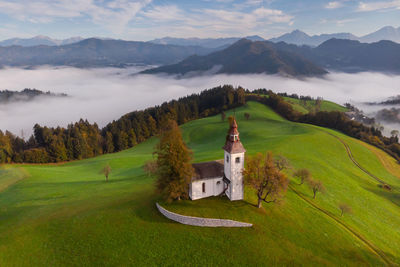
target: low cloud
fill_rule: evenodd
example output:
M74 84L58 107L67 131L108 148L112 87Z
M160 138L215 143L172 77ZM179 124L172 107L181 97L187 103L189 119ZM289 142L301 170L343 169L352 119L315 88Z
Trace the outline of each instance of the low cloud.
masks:
M73 68L43 68L31 70L9 68L0 70L1 90L7 89L19 91L25 88L34 88L44 91L69 94L69 98L40 98L32 102L0 105L0 130L7 130L20 134L22 129L26 135L32 133L32 128L35 123L48 126L64 126L81 118L88 119L91 123L96 122L101 126L129 112L160 104L165 101L201 91L216 86L225 84L240 85L249 89L266 88L278 92L285 92L324 98L342 104L346 102L358 103L365 102L380 101L392 96L400 94L400 76L393 76L376 73L363 73L355 74L333 73L327 75L325 79L313 78L301 80L297 79L290 79L273 75L216 75L204 77L196 77L184 79L176 79L172 76L136 75L130 75L140 70L136 68L124 69L109 68L84 70Z

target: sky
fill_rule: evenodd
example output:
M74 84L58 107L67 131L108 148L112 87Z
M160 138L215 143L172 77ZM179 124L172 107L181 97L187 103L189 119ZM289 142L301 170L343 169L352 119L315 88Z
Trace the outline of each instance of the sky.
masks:
M145 41L166 36L177 37L196 37L207 38L258 35L264 38L271 38L296 29L302 30L309 34L315 34L341 32L350 32L356 35L361 36L377 30L384 26L390 25L396 27L400 27L400 0L365 0L361 1L345 0L330 1L320 0L199 0L194 1L184 0L0 0L0 40L16 37L30 37L38 35L45 35L53 38L64 39L72 36L91 37L105 37L129 40Z

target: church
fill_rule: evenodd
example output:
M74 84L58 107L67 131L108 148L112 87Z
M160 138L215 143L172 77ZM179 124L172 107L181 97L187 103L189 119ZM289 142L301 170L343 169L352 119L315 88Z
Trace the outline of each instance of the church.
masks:
M224 151L224 159L215 161L193 164L194 174L189 185L189 197L194 200L212 196L226 195L231 201L238 200L242 200L244 197L244 184L242 172L244 168L244 157L246 151L240 141L237 123L234 117L230 126L229 132L227 136L225 144L222 148Z

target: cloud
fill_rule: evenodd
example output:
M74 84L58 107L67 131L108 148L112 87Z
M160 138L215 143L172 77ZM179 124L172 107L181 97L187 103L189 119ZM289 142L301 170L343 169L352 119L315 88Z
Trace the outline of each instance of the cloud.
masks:
M391 1L387 1L371 2L366 3L364 2L359 2L358 8L357 11L361 12L365 12L381 10L388 9L400 9L400 0L395 0Z
M347 74L341 73L331 73L325 79L317 78L311 78L303 80L291 79L273 75L218 75L185 79L176 79L170 76L165 77L148 75L129 75L137 69L85 69L67 68L43 68L32 70L14 69L10 68L0 70L1 90L7 89L14 90L21 90L28 87L59 93L66 93L71 96L67 98L44 98L33 102L4 105L0 105L0 130L8 129L17 134L23 130L27 134L32 133L32 128L35 123L48 126L64 126L81 118L88 119L91 123L96 122L101 126L129 112L160 104L165 101L174 99L224 84L240 85L250 89L265 88L280 92L296 93L315 97L319 96L339 103L352 102L357 103L371 101L378 101L399 94L397 85L400 84L400 76L389 76L384 74L372 73Z
M0 13L6 14L21 21L35 23L49 23L59 19L74 19L79 18L83 19L88 18L97 24L103 26L116 34L122 32L124 28L135 16L138 12L149 4L152 0L136 0L132 1L126 0L114 0L107 2L91 0L41 0L35 1L25 0L17 2L8 0L0 0Z
M152 33L156 35L163 35L167 32L169 36L180 37L203 37L240 36L254 34L260 34L260 31L273 24L293 24L294 17L285 13L281 10L264 8L256 8L249 12L221 9L207 9L183 10L175 5L165 5L163 6L155 6L140 12L140 16L144 18L144 21L153 21L157 26ZM143 35L148 34L148 29L149 25L143 25L146 27L136 27L130 29L130 35Z
M336 1L332 1L334 2L330 2L324 7L327 9L335 9L339 8L343 6L342 2Z

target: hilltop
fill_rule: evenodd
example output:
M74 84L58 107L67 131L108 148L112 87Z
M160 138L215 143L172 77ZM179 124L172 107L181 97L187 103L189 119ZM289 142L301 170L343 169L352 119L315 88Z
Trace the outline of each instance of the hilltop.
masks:
M211 265L231 264L236 265L298 265L306 263L312 265L386 265L392 262L400 264L400 212L398 198L400 168L392 158L376 148L332 130L287 121L262 104L249 102L246 106L235 110L241 133L241 139L247 150L248 155L269 150L287 157L295 168L308 168L315 178L322 180L328 192L312 201L312 193L305 186L299 186L297 180L292 179L285 201L278 205L265 205L261 211L253 206L255 199L250 189L245 191L245 201L231 202L225 199L215 198L192 201L183 201L171 204L161 203L169 209L187 215L233 219L253 223L255 227L248 229L223 229L203 228L181 225L170 221L159 214L155 207L155 202L160 200L154 191L154 177L147 176L142 169L143 164L152 157L153 148L157 140L153 138L131 149L94 158L57 165L9 165L1 170L0 187L0 265L103 265L144 265L149 264L192 265L196 264ZM228 124L217 115L183 124L182 128L185 141L194 152L194 161L198 162L219 159L223 156L222 149ZM345 142L360 165L393 187L393 191L386 191L378 187L379 183L353 163L341 141ZM354 214L341 217L338 205L343 201L352 207ZM110 183L106 183L99 171L108 162L111 167ZM251 114L249 121L244 119L244 112ZM232 109L227 115L233 115Z
M147 74L160 73L176 74L185 75L185 74L192 75L217 73L236 74L256 73L278 74L293 76L309 76L322 75L328 72L297 54L277 48L273 43L259 41L253 42L246 39L242 39L222 51L218 51L204 56L193 56L186 59L179 63L148 70L142 72Z

